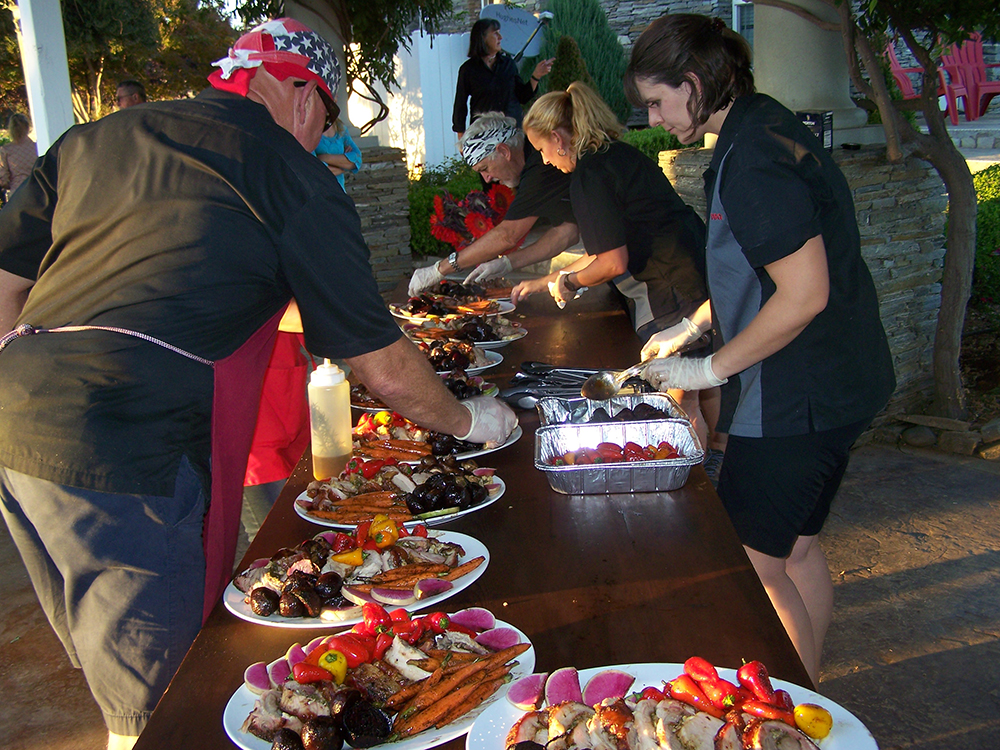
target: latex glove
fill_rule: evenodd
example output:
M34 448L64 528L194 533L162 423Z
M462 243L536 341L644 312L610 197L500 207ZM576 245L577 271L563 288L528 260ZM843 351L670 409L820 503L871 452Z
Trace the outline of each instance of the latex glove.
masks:
M727 382L727 378L718 378L711 367L714 354L704 358L687 357L668 357L655 359L645 366L642 377L652 383L660 392L672 388L688 391L698 391L721 385Z
M417 295L422 291L442 281L444 277L437 269L437 261L429 266L415 269L408 286L408 293L411 297Z
M568 302L579 297L588 287L582 287L575 291L570 290L567 284L566 279L571 272L567 271L560 271L556 280L548 283L548 288L559 309L564 309Z
M673 354L686 345L698 339L702 333L701 329L685 316L681 322L652 335L641 350L641 359L645 360L655 357L666 357Z
M498 398L486 396L478 396L458 402L472 414L472 422L469 432L457 438L476 443L482 443L489 448L498 446L504 443L516 427L518 423L518 418L510 407Z
M463 283L468 284L485 281L494 278L503 276L512 271L512 264L508 256L504 255L476 266L465 279Z

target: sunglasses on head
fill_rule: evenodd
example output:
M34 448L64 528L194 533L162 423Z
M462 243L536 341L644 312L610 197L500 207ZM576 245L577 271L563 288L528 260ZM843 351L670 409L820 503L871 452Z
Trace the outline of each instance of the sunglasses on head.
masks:
M327 115L324 125L324 132L330 128L336 121L339 118L340 112L339 106L327 95L325 91L317 86L316 90L320 97L325 107ZM298 80L293 83L296 88L301 88L306 86L309 82L307 81Z

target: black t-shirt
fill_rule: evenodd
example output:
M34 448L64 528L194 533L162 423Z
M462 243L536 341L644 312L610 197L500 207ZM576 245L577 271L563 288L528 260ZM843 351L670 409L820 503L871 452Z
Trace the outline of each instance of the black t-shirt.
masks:
M726 119L705 178L709 205L708 272L718 346L742 331L776 291L764 267L799 250L813 236L823 237L830 281L828 305L787 346L732 378L723 388L722 415L718 430L748 437L786 436L828 430L872 418L885 404L896 385L889 348L880 319L875 287L860 251L860 239L850 185L827 151L794 114L770 97L761 94L736 99ZM717 189L719 201L712 203Z
M679 322L682 317L692 314L707 298L704 280L704 224L693 209L683 202L657 164L629 144L614 140L605 149L581 155L571 176L570 192L572 204L586 252L593 256L625 245L628 252L628 271L633 279L615 280L618 289L641 306L650 305L647 311L630 308L636 330L645 336ZM637 291L635 282L646 286Z
M515 63L510 55L502 51L497 55L492 70L479 58L470 58L460 66L453 110L453 129L457 134L467 130L466 120L470 110L472 115L470 122L486 112L500 112L515 119L520 127L523 115L522 104L529 102L535 93L532 85L521 80Z
M362 355L393 343L400 335L377 290L355 208L324 165L274 122L263 106L233 94L209 90L196 98L126 109L94 123L71 128L41 159L34 173L0 215L0 268L36 281L18 322L46 328L69 325L115 326L146 333L206 359L218 360L232 353L294 296L300 306L307 348L318 356L334 358ZM16 339L0 355L0 462L14 470L64 484L112 492L171 494L181 455L208 469L213 368L130 336L100 331L35 335Z
M564 223L576 223L570 198L570 175L544 163L541 156L525 137L523 149L525 158L516 194L504 218L514 220L529 217L539 217L545 219L554 227Z

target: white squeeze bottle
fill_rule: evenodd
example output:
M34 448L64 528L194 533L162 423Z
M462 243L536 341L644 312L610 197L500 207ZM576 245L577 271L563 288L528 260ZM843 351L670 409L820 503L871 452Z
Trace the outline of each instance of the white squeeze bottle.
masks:
M310 409L311 443L314 477L319 480L337 477L344 469L352 454L352 424L350 406L350 386L342 369L325 358L323 363L312 372L308 388L308 398Z

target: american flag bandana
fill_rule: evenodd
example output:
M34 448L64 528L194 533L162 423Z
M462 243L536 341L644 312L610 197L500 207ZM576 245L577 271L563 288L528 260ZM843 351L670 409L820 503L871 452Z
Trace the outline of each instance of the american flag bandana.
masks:
M222 79L229 79L235 70L258 67L264 63L280 63L297 66L303 69L302 79L316 80L321 89L325 91L331 100L335 100L341 76L340 66L332 46L318 34L300 22L287 17L264 22L239 38L226 57L216 61L212 65L220 68Z

